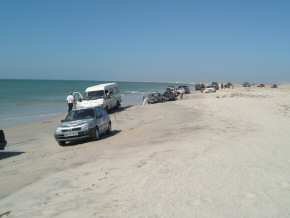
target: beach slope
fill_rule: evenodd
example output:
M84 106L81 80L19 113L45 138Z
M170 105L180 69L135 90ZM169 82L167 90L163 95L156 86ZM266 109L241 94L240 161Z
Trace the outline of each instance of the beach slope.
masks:
M6 130L10 145L7 149L14 154L3 156L0 162L0 214L6 214L2 217L115 217L191 217L276 217L290 217L290 91L288 87L277 89L245 89L239 88L206 95L199 93L188 95L183 100L162 104L131 107L111 115L114 130L111 136L99 140L60 148L53 139L53 132L59 117L42 122L13 128Z

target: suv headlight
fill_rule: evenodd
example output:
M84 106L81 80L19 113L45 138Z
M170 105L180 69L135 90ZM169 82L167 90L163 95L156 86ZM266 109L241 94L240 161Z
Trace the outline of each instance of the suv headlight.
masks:
M58 135L62 133L62 129L58 127L58 129L57 127L55 133Z

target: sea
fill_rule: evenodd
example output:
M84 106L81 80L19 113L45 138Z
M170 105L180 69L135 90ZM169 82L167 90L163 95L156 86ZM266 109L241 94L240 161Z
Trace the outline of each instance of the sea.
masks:
M83 93L86 88L93 85L110 82L117 82L119 86L122 96L122 105L125 106L142 104L143 96L153 91L164 92L166 87L174 85L174 86L181 85L178 83L164 83L142 82L128 82L106 81L83 81L69 80L71 81L63 80L16 80L0 79L0 129L11 127L15 126L19 124L24 124L36 121L46 120L50 117L59 115L64 113L67 111L66 96L73 91L78 91Z

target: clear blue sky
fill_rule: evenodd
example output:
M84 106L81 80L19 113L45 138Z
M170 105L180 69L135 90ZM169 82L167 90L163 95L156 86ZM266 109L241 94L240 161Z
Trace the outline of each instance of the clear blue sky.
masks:
M99 0L2 0L0 4L0 78L76 79L144 81L173 81L180 80L197 81L201 80L268 81L290 81L290 1L244 0L239 1L231 0L170 1L146 0L141 1L135 0Z

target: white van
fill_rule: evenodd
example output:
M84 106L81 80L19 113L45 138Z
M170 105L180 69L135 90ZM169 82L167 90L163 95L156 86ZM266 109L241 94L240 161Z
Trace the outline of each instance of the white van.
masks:
M78 92L74 92L73 94L75 98L76 102L76 108L83 108L96 107L100 106L107 110L109 110L120 107L121 105L121 95L117 84L115 83L109 83L105 84L102 84L89 87L85 90L85 96L83 96Z

